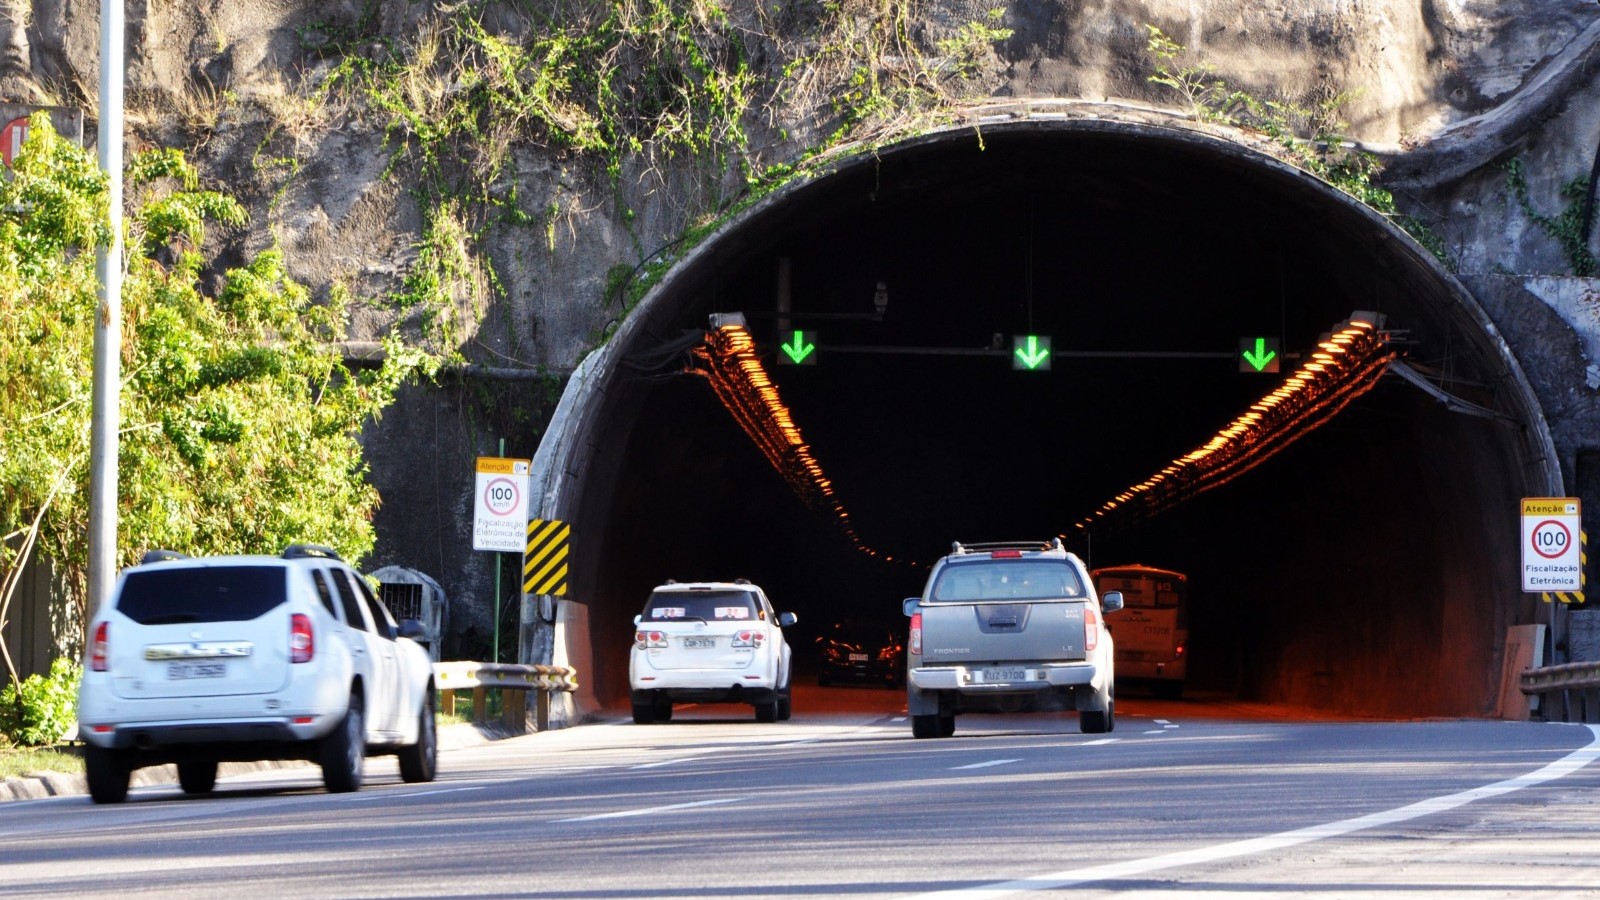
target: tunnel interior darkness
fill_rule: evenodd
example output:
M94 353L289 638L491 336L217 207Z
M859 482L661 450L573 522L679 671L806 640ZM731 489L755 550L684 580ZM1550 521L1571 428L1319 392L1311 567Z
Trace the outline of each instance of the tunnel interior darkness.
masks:
M1526 421L1501 359L1412 244L1320 183L1227 142L1168 129L1101 127L968 130L879 151L761 207L683 264L625 331L574 502L575 594L588 602L594 691L607 704L626 698L631 619L661 580L751 578L801 621L788 632L802 679L820 629L849 616L903 625L899 601L919 593L929 565L956 541L1043 539L1060 533L1093 565L1137 562L1185 571L1191 578L1190 688L1332 712L1402 717L1493 714L1505 627L1537 618L1539 606L1518 591L1516 502L1537 481L1527 460ZM1449 393L1504 414L1498 419L1450 412L1432 395L1389 375L1334 420L1240 478L1157 517L1106 533L1072 528L1106 500L1196 447L1278 384L1323 333L1358 309L1383 313L1398 351ZM710 313L744 314L765 364L870 556L844 539L836 521L808 510L740 430L701 377L684 374L683 340L706 329ZM1015 371L1009 361L1011 335L1049 335L1057 355L1048 371ZM1241 373L1236 346L1250 336L1281 338L1281 374ZM797 329L817 332L815 366L781 366L777 346ZM887 287L886 312L872 316L877 283ZM789 295L788 330L780 333L779 292Z

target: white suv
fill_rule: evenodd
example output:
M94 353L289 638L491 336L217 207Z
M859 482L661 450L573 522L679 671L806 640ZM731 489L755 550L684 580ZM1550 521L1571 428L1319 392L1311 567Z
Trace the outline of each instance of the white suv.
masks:
M666 583L654 589L641 615L635 617L636 631L630 658L631 706L635 724L670 720L673 701L750 703L759 722L787 721L791 713L791 654L781 629L797 622L793 613L776 614L762 589L740 578L732 582Z
M328 548L293 544L281 555L190 558L168 551L153 551L121 573L113 593L90 624L90 644L78 700L79 738L86 742L85 767L92 800L112 804L125 799L133 769L175 762L182 790L192 795L212 791L220 761L303 759L320 763L326 789L336 792L359 790L366 755L397 754L404 781L432 781L437 749L432 666L427 651L413 639L423 634L420 622L408 619L399 627L356 572Z

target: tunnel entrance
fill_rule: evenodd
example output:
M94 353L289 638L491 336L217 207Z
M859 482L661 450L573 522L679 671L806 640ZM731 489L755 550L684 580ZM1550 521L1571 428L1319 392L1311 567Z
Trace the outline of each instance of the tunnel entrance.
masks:
M768 199L700 246L640 305L575 390L580 409L556 454L546 516L574 523L573 595L586 604L567 618L567 647L600 703L624 701L632 617L661 580L750 578L801 621L788 635L803 668L819 630L846 617L902 624L899 608L952 541L1039 539L1066 533L1093 565L1141 562L1190 574L1192 686L1341 713L1393 716L1492 715L1506 627L1549 615L1517 589L1518 498L1560 489L1547 429L1511 355L1466 292L1399 229L1345 195L1238 142L1166 125L1083 119L1022 122L938 133L847 161L831 174ZM1335 323L1361 309L1381 315L1394 349L1420 379L1384 378L1330 422L1226 485L1115 530L1072 529L1106 501L1203 443L1275 387ZM834 509L802 502L689 364L711 316L744 318L765 371L833 491ZM1280 341L1282 373L1241 372L1238 343L1255 335ZM1012 368L1012 336L1048 336L1054 352L1047 371ZM779 347L797 334L814 347L814 365L781 365Z

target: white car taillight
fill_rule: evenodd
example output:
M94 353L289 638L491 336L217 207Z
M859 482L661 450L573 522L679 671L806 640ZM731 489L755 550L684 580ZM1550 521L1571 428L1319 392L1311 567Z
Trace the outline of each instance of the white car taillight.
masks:
M96 628L91 646L90 666L92 671L103 672L108 670L108 622L100 622Z
M1092 606L1086 606L1084 618L1084 640L1086 652L1095 650L1098 643L1099 625L1098 614Z
M737 633L732 642L731 646L735 648L760 648L766 638L766 632L757 630L745 630Z
M291 628L290 643L291 663L306 663L312 661L314 654L314 639L311 622L308 615L297 613L291 616Z
M642 631L636 631L635 638L635 647L639 649L660 648L666 648L668 644L665 634L659 631Z
M909 637L909 652L919 656L922 652L922 613L912 613Z

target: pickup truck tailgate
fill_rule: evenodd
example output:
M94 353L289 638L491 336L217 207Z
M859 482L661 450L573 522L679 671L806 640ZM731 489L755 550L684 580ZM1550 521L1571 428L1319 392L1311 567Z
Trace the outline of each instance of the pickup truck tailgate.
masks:
M1085 659L1085 600L1064 600L1059 601L943 603L925 603L920 607L924 653L922 661L925 665L1046 660L1061 661Z

